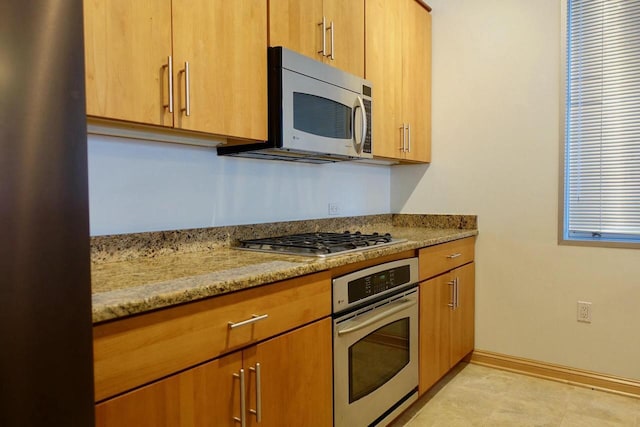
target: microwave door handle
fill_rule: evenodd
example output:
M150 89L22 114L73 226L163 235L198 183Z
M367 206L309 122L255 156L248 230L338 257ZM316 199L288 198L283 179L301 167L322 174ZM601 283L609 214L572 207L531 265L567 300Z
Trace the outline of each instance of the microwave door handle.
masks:
M354 109L354 120L355 118L355 112L359 107L361 112L362 118L361 135L361 139L359 143L356 142L358 155L361 154L364 146L364 141L365 141L368 128L367 117L365 107L362 99L359 95L357 98L358 104ZM355 138L355 131L354 136ZM355 125L355 119L354 122Z
M414 299L406 300L399 304L394 307L390 307L380 313L350 327L343 329L339 329L337 332L338 336L345 335L349 333L355 332L364 328L381 320L391 316L410 307L415 305L418 302Z

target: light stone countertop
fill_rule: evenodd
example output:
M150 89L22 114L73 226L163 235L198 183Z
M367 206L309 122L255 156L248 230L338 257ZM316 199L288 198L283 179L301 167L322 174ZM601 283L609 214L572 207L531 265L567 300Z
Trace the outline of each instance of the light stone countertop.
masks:
M209 248L198 248L191 250L159 251L155 250L153 255L146 254L137 257L129 255L124 259L120 259L117 254L105 260L103 254L93 257L99 260L92 263L92 316L95 324L178 304L249 288L361 261L477 235L477 228L425 228L424 224L417 224L405 221L399 222L394 218L393 222L406 226L394 226L391 222L381 229L379 221L376 225L381 232L390 232L395 238L408 240L405 242L369 250L324 258L286 255L239 250L222 245L213 245ZM105 238L98 238L96 243L104 243ZM110 239L126 238L122 235Z

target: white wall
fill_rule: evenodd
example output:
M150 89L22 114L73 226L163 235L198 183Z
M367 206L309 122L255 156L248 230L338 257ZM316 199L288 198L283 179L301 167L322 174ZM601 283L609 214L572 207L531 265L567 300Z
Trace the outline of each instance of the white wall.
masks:
M284 162L218 157L215 149L166 143L159 143L93 135L89 135L88 149L91 235L98 235L165 230L321 218L328 216L328 203L338 203L341 216L390 213L390 167L348 163L320 165L296 164Z
M477 243L477 285L476 348L640 380L640 250L559 246L557 242L560 135L559 129L560 51L560 2L553 0L430 0L433 10L433 162L431 166L394 167L391 175L392 211L408 213L465 213L478 215L480 233ZM579 299L593 302L593 323L587 324L576 322L576 303Z

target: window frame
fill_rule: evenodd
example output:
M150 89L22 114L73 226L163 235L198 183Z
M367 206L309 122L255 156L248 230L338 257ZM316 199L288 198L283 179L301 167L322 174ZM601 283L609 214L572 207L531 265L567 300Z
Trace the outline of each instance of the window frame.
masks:
M640 235L637 241L620 241L591 239L569 238L565 232L568 226L567 209L567 204L568 190L566 185L565 168L566 163L568 134L567 131L567 109L566 105L568 53L567 27L568 21L568 0L560 0L560 68L559 72L560 84L559 100L560 104L559 139L560 137L559 168L558 221L558 245L592 247L627 248L640 249Z

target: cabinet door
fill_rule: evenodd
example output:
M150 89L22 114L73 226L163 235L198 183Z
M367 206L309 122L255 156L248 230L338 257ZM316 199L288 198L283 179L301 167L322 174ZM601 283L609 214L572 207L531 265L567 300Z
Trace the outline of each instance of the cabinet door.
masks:
M322 0L269 0L269 46L282 46L322 62L322 43L323 30L321 25L323 13Z
M426 162L431 162L431 14L414 0L405 1L407 9L404 18L404 42L405 50L403 72L403 110L404 119L410 126L410 132L407 132L407 150L404 157L408 160Z
M168 58L171 54L171 0L163 0L145 2L126 0L84 0L84 26L87 115L156 125L173 126L173 116L163 104L168 104Z
M451 271L458 281L458 307L452 312L453 320L452 318L451 347L451 366L455 365L474 348L474 328L475 306L475 263L471 263Z
M96 405L96 427L120 427L124 426L149 427L187 427L224 426L235 427L234 417L240 417L240 383L234 376L242 367L242 355L240 351L224 357L109 400Z
M332 55L333 59L327 57L326 62L331 65L353 74L364 77L365 47L364 39L365 35L365 21L364 0L324 0L324 15L327 19L327 28L333 21L334 40L331 44L331 31L326 31L327 43L327 54Z
M249 425L282 427L287 426L331 426L333 422L332 411L332 320L327 318L252 347L244 351L244 361L245 371L255 367L260 362L261 379L262 421L256 424L256 415L249 414ZM247 388L248 398L248 410L256 408L256 383L254 370L250 374Z
M403 121L402 112L402 75L403 53L402 42L403 8L399 7L399 3L385 0L367 0L366 7L366 78L372 82L373 88L373 113L372 117L373 125L373 155L388 158L401 158L402 130Z
M420 284L420 310L419 369L419 394L424 393L443 376L444 376L451 366L451 307L453 292L453 277L449 272Z
M177 112L175 118L175 126L179 128L210 133L243 139L267 140L267 112L266 107L267 75L266 54L267 40L267 13L265 0L173 0L174 86ZM189 64L189 87L187 92L186 62ZM187 103L190 111L187 116Z

